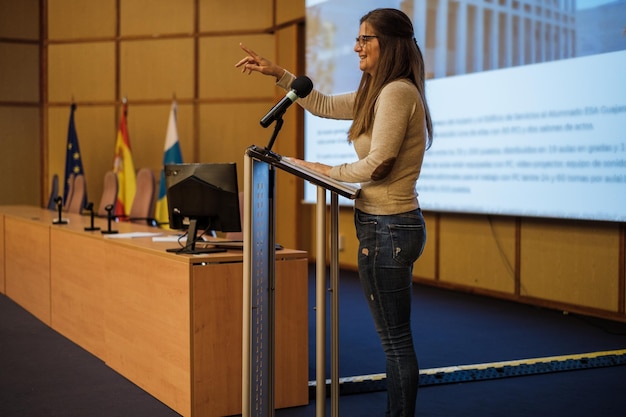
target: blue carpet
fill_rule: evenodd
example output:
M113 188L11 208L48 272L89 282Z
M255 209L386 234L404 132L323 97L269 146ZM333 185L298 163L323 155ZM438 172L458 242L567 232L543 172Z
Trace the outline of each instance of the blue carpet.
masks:
M421 369L495 362L613 350L626 349L626 324L576 315L513 302L421 285L413 285L412 326L417 354ZM340 310L339 314L340 340L340 377L384 372L384 356L360 287L357 274L352 271L342 271L340 278ZM310 319L310 380L315 379L315 311L315 277L310 279L309 297Z

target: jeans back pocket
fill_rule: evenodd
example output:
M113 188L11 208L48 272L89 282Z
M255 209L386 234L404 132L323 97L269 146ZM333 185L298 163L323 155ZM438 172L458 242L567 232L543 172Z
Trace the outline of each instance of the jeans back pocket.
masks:
M425 227L421 224L389 224L388 226L392 243L393 256L394 260L402 265L409 266L413 264L419 257L422 253L425 245Z

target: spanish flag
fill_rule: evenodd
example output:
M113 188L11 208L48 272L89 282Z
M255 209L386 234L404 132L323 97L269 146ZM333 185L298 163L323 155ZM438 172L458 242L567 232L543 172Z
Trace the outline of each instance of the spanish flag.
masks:
M119 218L125 218L129 216L132 204L136 191L136 175L132 157L127 126L127 103L124 99L121 118L115 146L114 171L118 178L118 194L115 209L115 216Z
M182 156L177 129L177 102L173 101L170 112L168 122L166 133L164 150L163 165L179 163L183 163ZM155 213L155 218L159 226L166 226L169 222L166 188L165 174L162 168L160 178L159 191L156 204Z

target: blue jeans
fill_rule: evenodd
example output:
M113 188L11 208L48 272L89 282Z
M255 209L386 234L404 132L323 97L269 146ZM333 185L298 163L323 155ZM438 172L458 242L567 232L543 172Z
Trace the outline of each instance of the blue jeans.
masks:
M357 235L359 242L358 267L361 284L386 356L387 389L388 393L387 417L414 417L419 380L419 372L418 363L414 347L410 322L411 310L412 265L422 253L426 239L425 223L420 209L395 215L370 215L357 209L354 216Z

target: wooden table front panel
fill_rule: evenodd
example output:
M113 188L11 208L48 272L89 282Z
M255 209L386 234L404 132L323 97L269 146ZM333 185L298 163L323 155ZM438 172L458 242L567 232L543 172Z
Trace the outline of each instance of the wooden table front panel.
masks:
M5 242L11 242L5 246L5 281L6 295L12 299L44 323L50 325L51 320L50 303L50 224L34 221L28 219L10 216L5 216L4 233Z
M112 368L182 415L191 416L191 384L190 307L189 296L190 266L188 261L181 257L154 254L120 243L107 242L105 246L106 301L104 305L106 353L104 360Z
M105 242L99 231L87 233L83 231L77 232L69 231L65 228L58 228L51 231L51 327L96 356L101 358L105 356L106 349L104 334L104 313L106 281L104 248Z
M224 263L193 267L193 347L194 417L214 417L240 414L242 402L242 361L243 265L239 263ZM275 408L281 408L308 404L308 331L307 260L302 258L276 261L276 335L275 346L276 363Z

